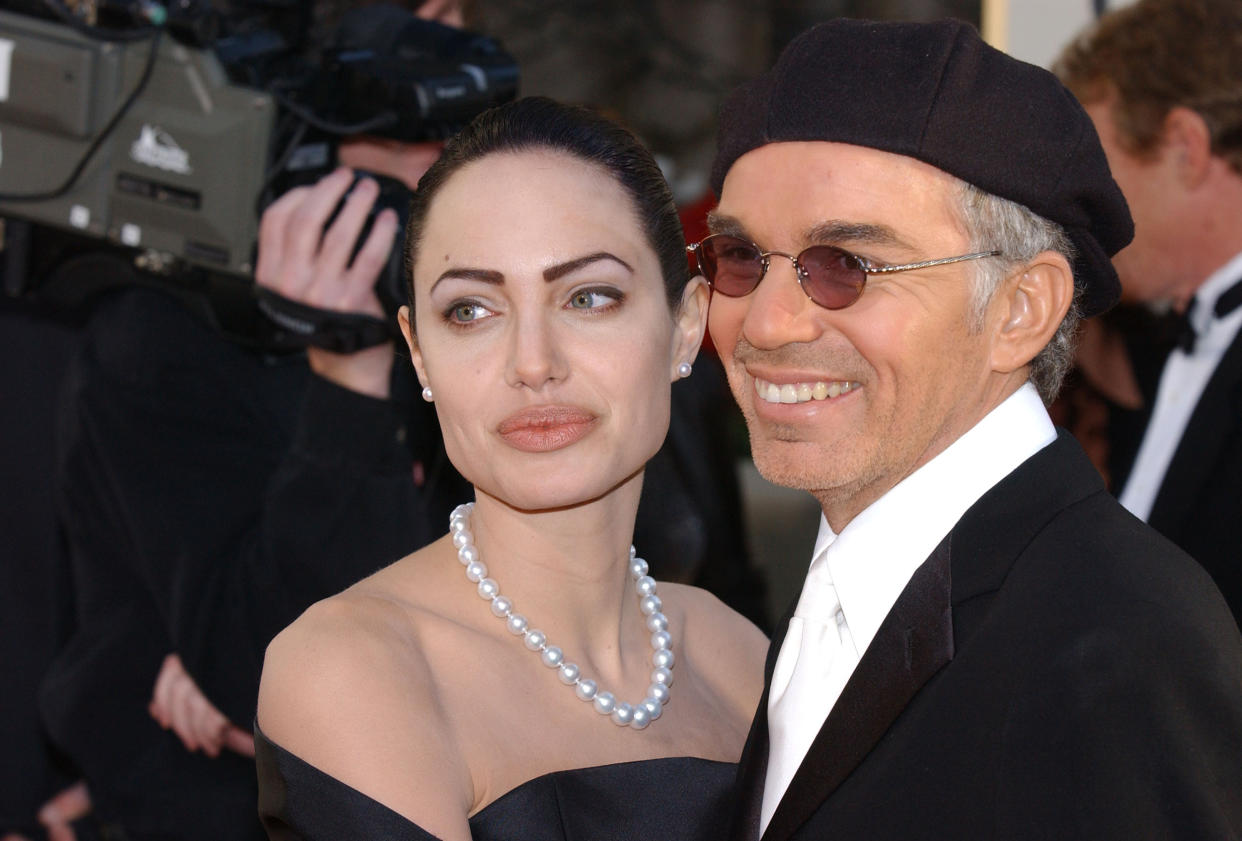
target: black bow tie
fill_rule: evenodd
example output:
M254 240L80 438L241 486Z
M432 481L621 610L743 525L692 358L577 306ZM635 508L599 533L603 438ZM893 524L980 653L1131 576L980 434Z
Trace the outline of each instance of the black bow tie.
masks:
M1192 298L1185 311L1180 316L1180 324L1177 336L1177 346L1187 354L1193 353L1197 336L1191 318L1197 304L1196 300ZM1215 318L1224 318L1242 305L1242 281L1238 281L1217 298L1213 310Z

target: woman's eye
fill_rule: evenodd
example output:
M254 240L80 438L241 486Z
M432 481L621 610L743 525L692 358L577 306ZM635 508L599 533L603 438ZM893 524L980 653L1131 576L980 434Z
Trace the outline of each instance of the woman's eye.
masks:
M583 289L575 292L571 295L568 305L571 309L588 310L597 309L617 303L621 297L620 293L611 289Z
M463 324L473 322L486 317L490 312L487 308L476 302L467 301L454 304L447 312L448 319L455 323Z

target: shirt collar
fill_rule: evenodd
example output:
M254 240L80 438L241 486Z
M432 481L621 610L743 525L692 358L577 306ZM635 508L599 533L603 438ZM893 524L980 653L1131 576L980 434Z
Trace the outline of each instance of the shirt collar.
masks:
M1216 270L1200 286L1194 296L1194 307L1189 316L1192 325L1197 335L1203 336L1216 318L1214 310L1217 299L1242 277L1242 253L1238 253L1228 262ZM1240 309L1226 317L1226 321L1234 318L1242 309Z
M912 575L973 503L1030 456L1055 440L1056 431L1034 386L1028 382L938 455L910 475L858 515L838 534L834 533L822 514L812 564L823 556L859 657L865 651Z

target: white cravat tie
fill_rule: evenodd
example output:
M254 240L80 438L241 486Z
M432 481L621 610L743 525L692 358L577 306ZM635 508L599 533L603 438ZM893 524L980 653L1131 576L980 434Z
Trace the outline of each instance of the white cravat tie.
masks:
M859 659L826 563L826 553L820 553L811 564L800 599L774 667L768 705L769 755L760 816L760 835L764 831L814 739L857 664Z

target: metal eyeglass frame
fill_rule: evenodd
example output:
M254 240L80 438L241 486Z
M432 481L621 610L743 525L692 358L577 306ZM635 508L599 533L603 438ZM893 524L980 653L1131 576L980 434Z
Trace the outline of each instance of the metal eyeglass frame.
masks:
M770 256L779 256L790 260L794 267L800 286L810 299L819 306L824 306L807 291L805 284L810 277L799 258L812 248L824 247L835 249L857 261L864 276L864 283L853 300L837 309L848 307L860 297L865 286L865 276L872 274L889 274L997 256L1003 253L999 250L993 250L890 266L874 266L866 259L838 246L824 244L809 246L796 255L775 251L762 251L757 244L736 235L720 233L710 235L699 241L686 246L687 253L694 256L701 273L707 278L700 253L701 245L714 237L725 236L747 243L753 247L761 263L761 272L752 289L746 295L753 293L765 277L770 265ZM730 295L720 292L728 297L746 297ZM714 290L715 285L709 280Z

